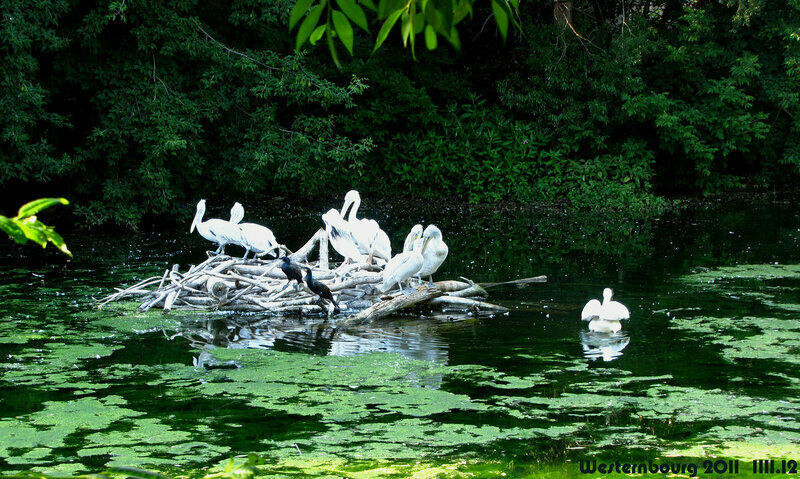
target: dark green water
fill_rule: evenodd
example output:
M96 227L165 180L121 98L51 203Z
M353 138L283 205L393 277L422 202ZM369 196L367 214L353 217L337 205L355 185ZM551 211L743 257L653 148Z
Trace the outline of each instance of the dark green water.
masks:
M636 221L598 215L571 215L549 210L438 209L419 205L364 207L391 234L396 250L413 223L436 223L443 231L451 253L437 278L468 277L480 283L547 274L549 283L492 289L490 300L512 308L508 315L446 319L392 318L379 327L341 332L320 321L190 313L139 315L131 304L96 310L94 300L176 263L186 266L201 261L208 244L185 225L160 233L66 238L76 258L68 262L57 256L20 257L21 248L0 244L0 472L28 471L91 472L118 464L199 476L212 471L231 457L254 452L266 459L260 470L265 474L372 477L474 473L478 476L577 475L581 458L639 461L720 456L744 460L799 458L800 323L800 209L791 202L740 201L729 205L695 205L653 219ZM297 248L320 226L318 211L270 206L246 218L267 223L282 242ZM579 316L584 303L599 296L606 286L632 311L619 337L590 334Z

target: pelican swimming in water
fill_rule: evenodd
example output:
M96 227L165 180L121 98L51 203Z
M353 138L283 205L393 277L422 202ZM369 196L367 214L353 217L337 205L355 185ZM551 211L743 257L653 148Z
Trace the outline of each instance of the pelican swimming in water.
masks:
M419 273L420 277L428 277L431 284L433 284L432 279L432 274L436 272L443 263L448 255L449 249L445 242L442 239L442 234L439 228L431 224L426 227L423 235L424 243L422 253L424 262L422 268Z
M345 258L346 262L354 261L358 260L363 261L366 256L360 252L353 238L348 222L344 220L340 212L332 208L322 216L322 217L329 240L334 249Z
M611 300L613 292L610 288L605 288L603 292L603 303L594 298L588 302L583 309L581 314L582 320L590 321L589 326L590 331L598 332L615 333L621 330L621 320L630 318L629 310L622 304L616 301Z
M381 229L377 221L370 219L359 219L356 215L361 203L360 194L355 190L351 190L345 196L345 200L340 214L343 219L349 205L350 209L347 221L351 232L351 235L360 253L368 255L368 261L371 265L374 257L380 258L388 262L391 258L391 242L388 234Z
M202 221L206 208L205 200L201 199L197 205L196 214L190 228L190 234L196 228L201 236L208 240L220 244L215 253L224 254L224 248L226 244L241 244L242 240L240 228L236 223L241 220L234 211L236 207L232 208L231 213L231 221L214 218Z
M381 284L378 289L383 293L387 292L396 284L401 292L405 293L401 286L401 282L405 281L413 276L418 275L423 266L424 261L422 253L424 242L423 238L419 238L414 241L410 250L398 254L391 259L386 265L383 272L383 279Z
M268 228L255 223L240 223L239 226L241 233L241 241L240 245L244 247L246 251L243 257L245 260L250 251L254 251L254 256L261 256L268 253L274 257L277 256L278 243L272 231ZM231 210L231 221L238 217L237 224L244 217L244 210L241 204L237 202Z

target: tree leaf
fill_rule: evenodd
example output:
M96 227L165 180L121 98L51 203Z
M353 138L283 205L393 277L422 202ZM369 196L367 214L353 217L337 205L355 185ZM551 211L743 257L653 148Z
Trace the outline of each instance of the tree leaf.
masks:
M18 221L17 224L28 239L33 241L45 248L47 244L47 236L42 230L44 226L41 222L35 219L35 217L28 217L30 221Z
M509 26L510 13L508 10L508 6L505 0L492 0L492 8L498 28L499 29L504 41L506 40Z
M454 10L454 15L453 20L454 24L458 23L468 15L472 18L473 12L472 7L472 3L468 0L461 0L460 2Z
M405 12L402 16L401 33L402 38L404 47L406 47L408 42L409 37L412 31L412 17Z
M332 28L328 28L326 31L326 38L332 58L337 68L341 69L342 66L339 60L338 53L335 46L333 39L333 33L334 33Z
M372 0L359 0L361 4L362 4L372 11L377 11L378 8Z
M27 242L27 238L22 230L19 226L14 220L1 215L0 216L0 229L9 235L16 243L20 244L24 244Z
M299 20L307 13L311 4L315 0L297 0L297 1L291 11L290 15L289 26L289 30L291 31Z
M422 33L425 26L425 18L423 12L418 12L414 17L414 34L416 35Z
M48 227L48 228L44 230L48 240L55 246L63 253L71 257L73 256L71 252L68 249L63 238L52 227Z
M316 27L324 8L320 4L311 9L303 21L298 31L296 41L296 50L299 51L302 46L307 40Z
M392 28L404 11L402 8L391 13L386 20L379 31L373 51L373 53L379 48L386 39L388 35Z
M425 37L426 47L430 50L436 50L438 42L436 33L433 27L430 24L425 26Z
M21 207L18 212L17 218L23 218L34 215L43 210L57 204L62 204L66 205L70 203L64 198L42 198L29 202Z
M353 55L353 50L354 36L352 26L346 16L341 12L337 10L332 10L332 18L334 27L339 38L351 55Z
M312 33L309 38L309 42L313 45L315 45L317 41L321 38L325 31L326 31L327 25L325 24L326 25L321 25L316 28Z
M352 0L336 0L343 13L358 26L364 30L369 32L366 15L362 8Z

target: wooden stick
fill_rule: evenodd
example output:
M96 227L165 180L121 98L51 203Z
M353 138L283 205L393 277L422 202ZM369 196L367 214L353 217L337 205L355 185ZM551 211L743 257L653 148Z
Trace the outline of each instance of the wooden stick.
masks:
M430 288L425 286L421 286L413 293L407 295L403 294L399 294L393 297L389 300L380 302L361 312L344 320L340 324L344 327L348 327L371 322L384 317L404 308L441 296L443 293L436 288Z
M503 282L489 283L476 283L480 286L484 288L489 288L502 285L519 284L542 283L547 282L547 277L544 275L539 276Z
M473 299L446 295L434 298L428 301L428 304L434 305L449 306L455 307L463 310L467 310L499 312L507 312L509 308Z

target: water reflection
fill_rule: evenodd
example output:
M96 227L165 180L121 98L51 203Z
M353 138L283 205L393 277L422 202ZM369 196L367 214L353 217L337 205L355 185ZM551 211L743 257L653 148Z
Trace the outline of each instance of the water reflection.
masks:
M601 358L606 362L612 361L623 355L622 351L628 346L631 338L620 332L614 333L605 333L589 331L581 331L580 336L584 356L593 361Z
M199 321L170 337L182 336L189 340L194 347L205 350L210 347L271 349L290 352L302 352L320 355L347 356L377 352L397 353L411 359L428 361L443 365L448 363L448 345L437 333L436 326L422 321L391 324L359 331L338 329L321 318L289 318L283 319L267 318L250 322L243 321L242 318L227 317Z

